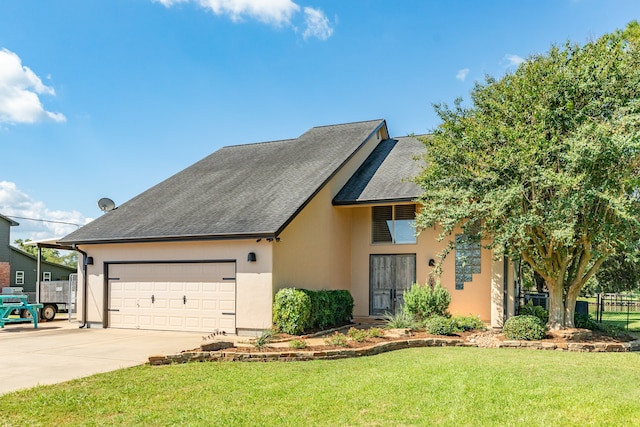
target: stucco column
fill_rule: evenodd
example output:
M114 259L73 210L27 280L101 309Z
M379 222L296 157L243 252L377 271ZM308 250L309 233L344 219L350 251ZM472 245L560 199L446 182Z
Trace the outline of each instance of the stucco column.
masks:
M491 328L502 328L505 318L505 292L504 261L502 257L498 260L493 260L492 264L491 285Z

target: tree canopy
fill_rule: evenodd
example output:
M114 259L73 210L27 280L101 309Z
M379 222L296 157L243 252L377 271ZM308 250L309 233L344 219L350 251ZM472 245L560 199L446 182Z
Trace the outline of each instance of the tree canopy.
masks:
M550 296L549 328L572 327L576 299L580 290L607 257L626 250L629 244L636 241L640 230L640 203L638 190L640 182L640 49L638 42L638 24L634 21L623 31L618 31L582 45L567 42L564 46L553 46L547 53L530 56L515 71L499 79L488 77L472 89L470 107L457 98L453 107L443 104L434 106L442 122L430 136L423 138L425 167L415 181L424 190L419 200L422 206L416 220L418 231L438 224L442 226L444 239L460 226L469 231L474 224L479 224L479 235L488 240L495 253L526 262L546 281Z

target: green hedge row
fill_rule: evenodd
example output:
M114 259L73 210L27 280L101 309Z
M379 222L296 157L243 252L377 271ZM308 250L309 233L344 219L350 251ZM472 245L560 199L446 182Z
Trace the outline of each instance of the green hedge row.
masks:
M354 303L351 294L345 290L328 290L314 291L302 289L286 288L281 290L276 294L273 309L273 320L275 328L280 331L291 334L300 334L312 328L325 328L344 324L350 321L352 317Z

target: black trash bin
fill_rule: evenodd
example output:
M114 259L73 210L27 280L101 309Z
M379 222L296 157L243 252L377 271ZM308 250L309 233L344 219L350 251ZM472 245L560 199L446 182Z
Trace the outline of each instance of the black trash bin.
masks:
M588 302L586 301L576 301L575 313L587 316L589 313Z

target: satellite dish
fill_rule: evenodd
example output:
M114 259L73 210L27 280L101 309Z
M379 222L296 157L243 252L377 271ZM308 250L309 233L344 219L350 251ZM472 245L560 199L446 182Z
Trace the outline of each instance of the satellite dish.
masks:
M115 204L112 199L106 198L102 198L98 201L98 205L101 211L106 212L107 212L111 211L115 209Z

